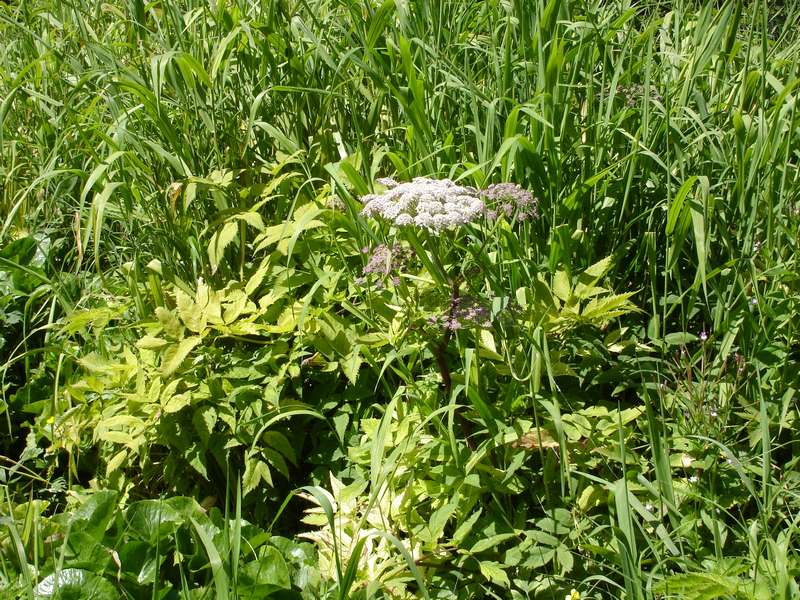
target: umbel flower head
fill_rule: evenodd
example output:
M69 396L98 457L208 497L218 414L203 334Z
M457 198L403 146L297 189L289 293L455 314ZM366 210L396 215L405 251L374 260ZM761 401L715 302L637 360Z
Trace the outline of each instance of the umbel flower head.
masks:
M382 193L364 196L362 200L364 204L363 213L368 216L385 218L398 226L414 225L433 231L438 231L454 228L476 220L483 214L484 204L475 188L459 185L448 179L439 180L419 177L407 183L397 183L389 179L383 179L378 181L389 188Z
M485 189L479 190L473 187L461 186L448 179L439 180L419 177L407 183L399 183L387 177L377 181L389 189L379 194L370 194L362 198L364 215L383 218L398 226L416 226L435 231L454 228L475 221L484 215L490 222L502 217L523 221L539 217L537 200L532 193L516 184L510 183L493 184Z

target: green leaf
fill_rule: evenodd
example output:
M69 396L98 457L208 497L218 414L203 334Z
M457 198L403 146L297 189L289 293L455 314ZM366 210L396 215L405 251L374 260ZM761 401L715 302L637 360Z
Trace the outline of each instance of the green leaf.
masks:
M467 520L460 524L452 536L453 544L460 545L469 534L482 512L482 508L480 508L472 514Z
M128 454L128 448L121 450L117 453L107 462L106 467L106 476L110 475L121 467L124 463L127 458Z
M691 217L695 242L695 249L697 257L697 282L701 283L705 290L706 284L707 261L706 220L706 212L707 194L701 197L699 192L695 201L690 202Z
M677 332L675 333L667 334L664 338L665 343L671 346L680 345L684 345L693 342L697 341L699 338L695 335L689 333L683 332Z
M171 311L163 307L157 307L155 311L156 316L160 323L165 333L170 337L174 339L179 339L182 335L183 329L176 315Z
M233 218L240 220L245 222L259 231L263 231L265 228L262 217L259 213L252 211L245 212L236 214Z
M670 237L673 233L679 217L683 211L685 200L692 187L697 180L697 176L691 176L684 182L670 205L668 211L666 227L666 235Z
M108 430L103 430L95 434L97 439L117 444L122 444L128 446L130 449L135 450L139 447L139 443L128 433L122 431Z
M562 568L562 572L567 573L573 569L574 563L574 558L572 553L567 546L561 544L556 549L556 555L558 562Z
M480 540L469 549L470 554L474 554L482 552L491 548L495 548L502 542L516 537L516 534L512 533L503 533L501 534L497 534Z
M588 287L594 285L597 281L608 273L612 265L612 257L608 256L588 267L579 277L579 281Z
M228 221L222 228L213 235L208 248L208 254L211 267L212 273L216 273L220 262L226 248L235 238L238 230L238 224L234 221Z
M196 443L191 445L185 456L190 466L205 479L209 480L206 464L206 450L198 443Z
M40 600L116 600L120 597L113 584L101 577L83 569L68 568L47 576L41 580L33 591L34 597Z
M284 558L277 548L270 546L266 546L261 550L262 554L258 559L245 564L239 573L238 586L237 591L248 593L256 597L265 597L276 590L291 589L291 584L288 567Z
M210 437L218 420L218 414L216 409L212 406L205 406L195 411L192 417L192 421L199 436L204 444L207 445Z
M160 500L141 500L130 505L126 512L126 519L130 532L140 539L152 543L158 540L162 540L173 533L184 521L184 517L167 502Z
M356 384L362 362L361 351L361 346L357 344L353 346L351 351L344 360L340 361L340 364L344 373L350 382L352 384Z
M252 457L247 460L245 464L245 472L243 476L242 487L243 495L246 495L258 487L262 480L272 487L273 485L269 465L257 457Z
M206 311L204 306L198 306L191 297L180 289L175 289L175 295L176 307L182 321L191 332L200 333L207 327L207 320Z
M565 302L571 297L571 286L568 274L562 270L556 272L553 281L552 290L556 297Z
M623 315L636 309L628 300L635 294L633 293L607 295L601 298L594 298L587 303L582 312L582 317L586 319L591 319L605 321Z
M222 559L213 541L216 528L209 522L201 522L193 517L189 519L202 544L205 549L212 572L217 600L227 600L229 591L229 585L227 573L225 571Z
M103 538L105 531L116 513L117 491L105 490L94 494L72 513L71 523L73 527L79 527L83 531L99 541Z
M508 576L500 563L493 561L480 561L479 566L481 574L495 584L504 587L510 587L510 582Z
M276 431L266 431L262 434L261 438L264 444L278 451L282 455L286 457L289 461L296 465L297 463L297 455L295 449L285 435Z
M168 376L175 372L193 349L203 340L198 336L192 336L182 340L177 344L172 346L165 351L162 357L161 368L161 375Z
M677 597L687 600L713 600L719 598L727 598L737 595L740 583L740 578L712 573L689 573L673 575L657 583L652 587L655 594L665 594L671 597Z
M165 413L175 413L190 405L191 401L191 395L187 394L174 394L163 402L162 407Z
M136 342L136 347L140 349L155 350L160 349L167 345L169 342L165 339L152 336L145 336Z
M434 511L430 517L426 533L421 534L420 537L424 539L426 536L429 543L434 544L442 537L445 526L457 509L459 502L459 497L457 493L451 500Z
M154 545L147 542L139 541L130 541L121 548L118 553L122 571L134 578L139 585L151 584L155 582L159 567L164 558L163 554L159 556Z

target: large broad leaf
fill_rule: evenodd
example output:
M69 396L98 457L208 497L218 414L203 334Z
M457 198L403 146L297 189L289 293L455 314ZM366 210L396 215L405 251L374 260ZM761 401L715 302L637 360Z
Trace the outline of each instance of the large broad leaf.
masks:
M82 505L72 513L72 528L79 527L81 531L90 535L98 540L102 539L108 525L113 518L116 510L116 503L118 495L116 491L108 490L95 493Z
M240 570L237 591L245 597L258 598L264 598L277 591L291 589L289 573L285 560L278 549L267 545L262 550L263 554L259 559L249 562Z
M159 567L166 555L162 552L160 553L156 551L156 547L147 542L139 541L133 541L127 543L119 550L118 555L121 566L121 571L127 574L140 585L151 584L155 582Z
M61 549L65 559L65 563L75 568L84 568L96 573L101 573L112 567L112 558L108 547L101 541L84 532L77 525L71 528Z
M120 597L114 585L101 577L82 569L68 568L47 576L39 582L33 591L35 598L43 600L116 600Z
M144 500L133 503L127 510L126 517L130 532L142 540L151 542L162 539L171 534L184 522L185 515L165 501L159 500Z

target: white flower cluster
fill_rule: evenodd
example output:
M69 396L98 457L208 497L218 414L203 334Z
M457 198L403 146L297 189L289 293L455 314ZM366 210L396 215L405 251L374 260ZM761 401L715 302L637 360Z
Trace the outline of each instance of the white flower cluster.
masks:
M385 218L398 226L414 225L436 231L452 228L474 221L483 214L484 204L475 188L461 186L448 179L440 180L418 177L407 183L398 183L390 179L383 179L378 182L388 187L383 193L364 196L361 201L365 204L362 213L368 216Z

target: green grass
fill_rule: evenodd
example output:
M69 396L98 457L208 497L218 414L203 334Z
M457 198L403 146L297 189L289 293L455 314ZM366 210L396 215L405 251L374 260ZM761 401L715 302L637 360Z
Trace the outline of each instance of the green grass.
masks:
M797 113L800 10L792 3L735 0L708 2L246 0L102 3L38 0L0 6L0 414L5 435L0 443L0 595L34 597L33 588L57 570L79 568L100 597L159 598L302 597L562 598L574 588L585 598L791 598L798 595L797 518L798 263L800 211L800 118ZM449 178L480 188L511 181L536 194L540 218L478 223L437 236L363 217L361 199L385 176ZM493 326L447 333L426 319L446 314L459 294L487 304ZM408 255L396 282L360 281L372 247L400 244ZM135 516L155 498L174 503L175 514L152 534Z

